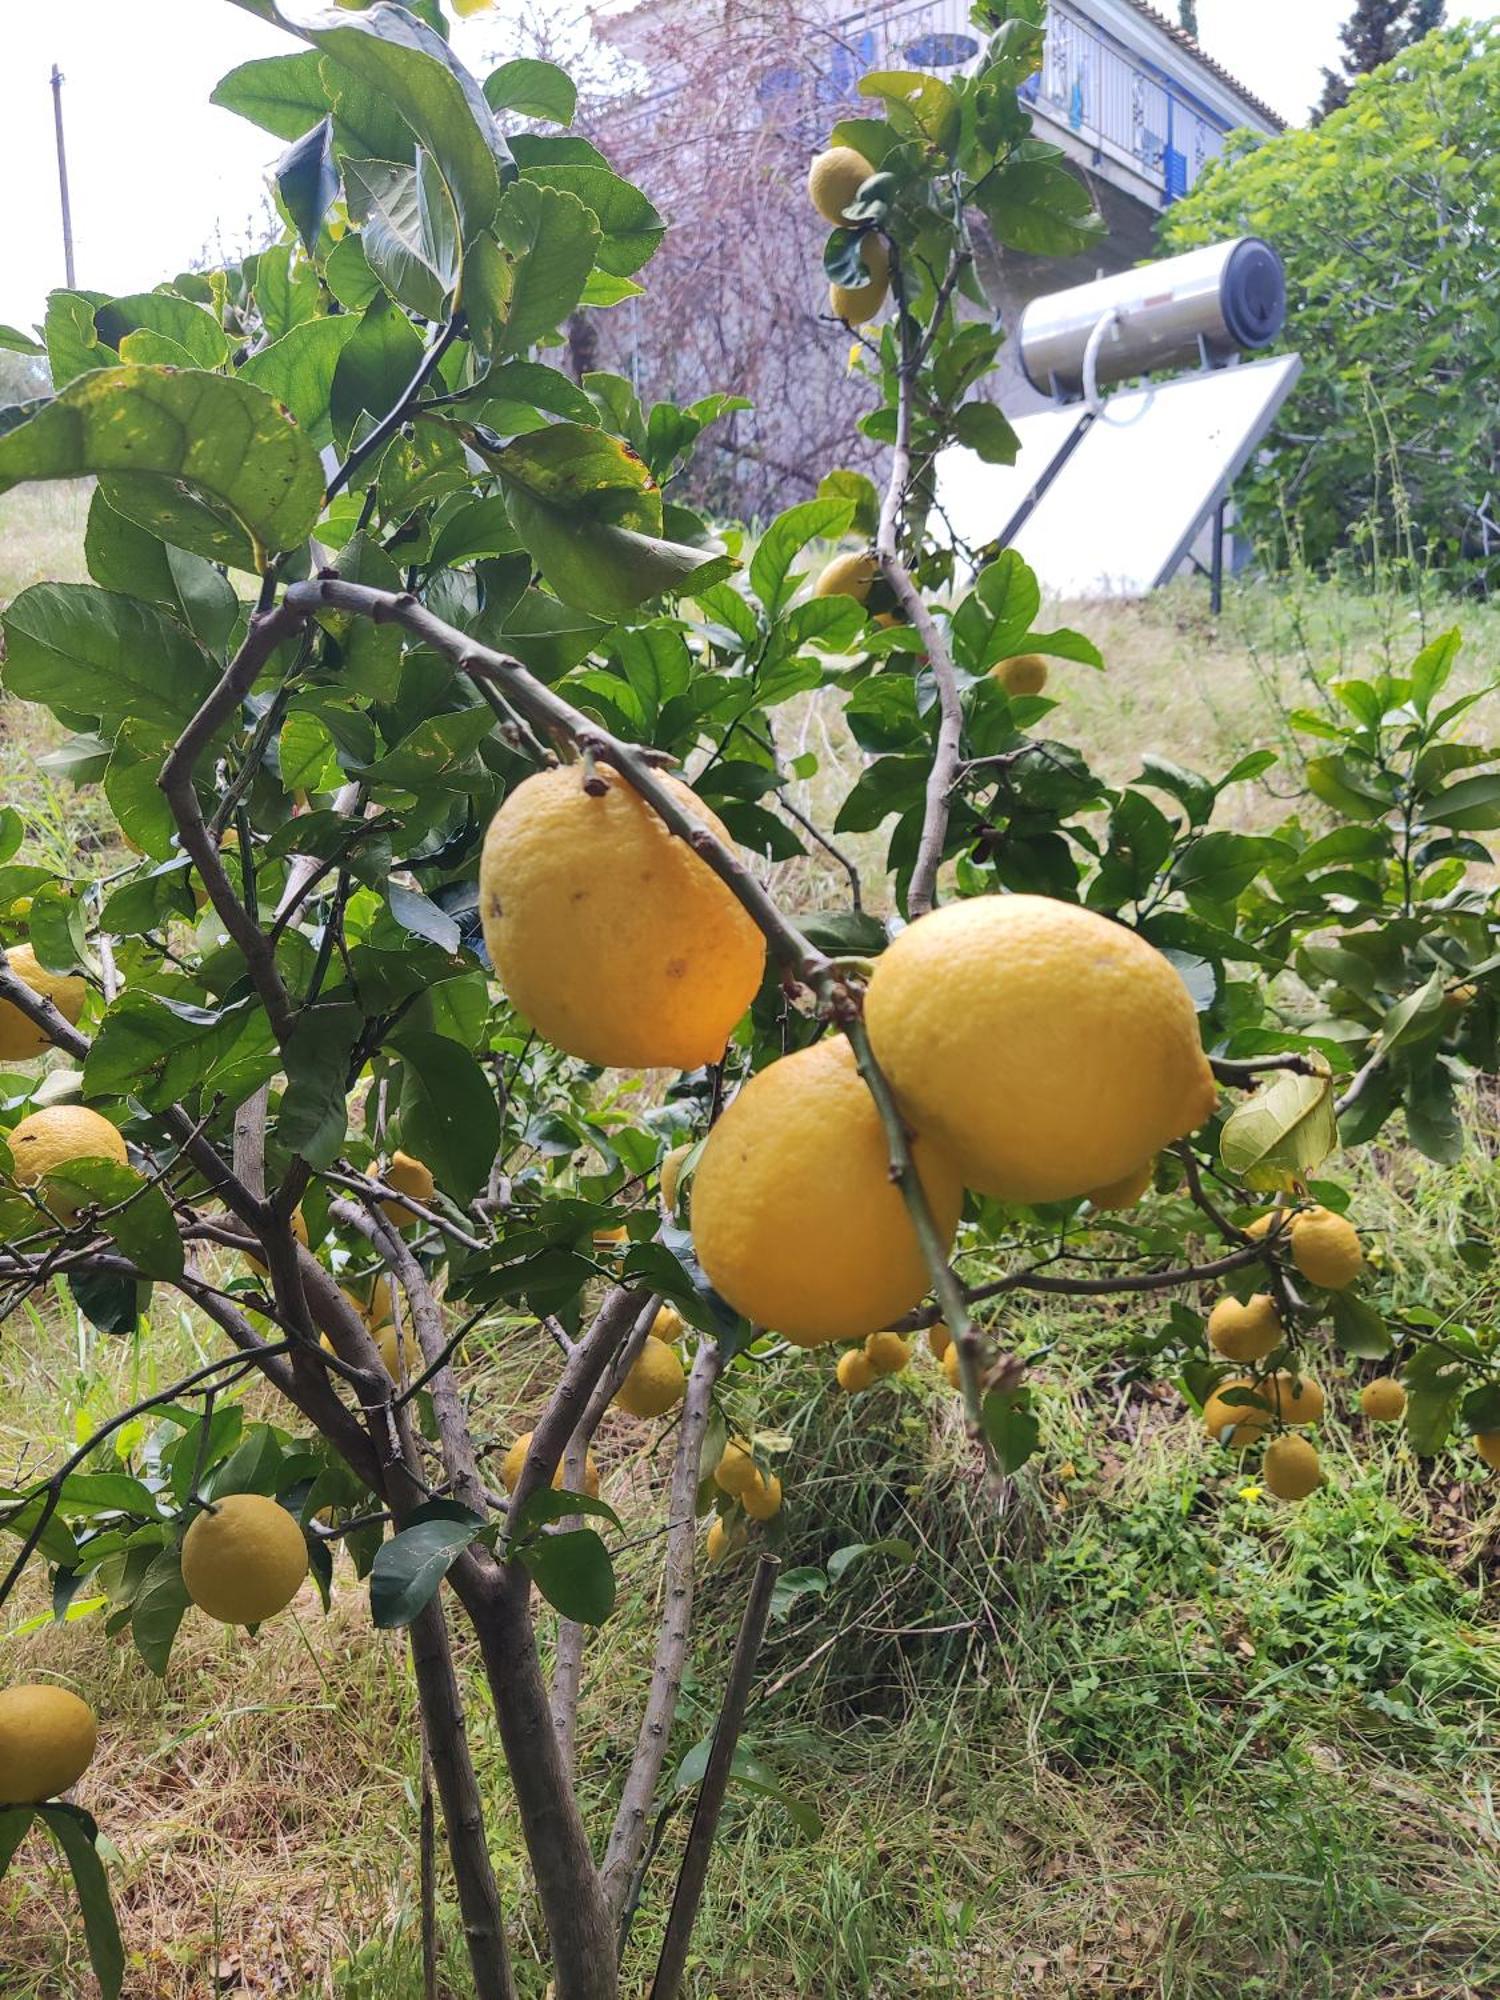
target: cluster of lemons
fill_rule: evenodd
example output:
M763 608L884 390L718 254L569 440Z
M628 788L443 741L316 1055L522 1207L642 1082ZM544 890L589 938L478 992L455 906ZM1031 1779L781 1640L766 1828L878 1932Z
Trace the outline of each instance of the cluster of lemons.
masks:
M1317 1380L1299 1368L1261 1367L1286 1344L1286 1328L1275 1297L1259 1292L1242 1301L1226 1296L1215 1305L1208 1319L1208 1340L1216 1355L1251 1371L1221 1379L1202 1406L1208 1436L1241 1454L1265 1442L1262 1476L1267 1491L1288 1502L1304 1500L1324 1482L1316 1447L1298 1430L1318 1425L1326 1411L1326 1395ZM1365 1260L1357 1228L1345 1217L1320 1206L1274 1209L1251 1223L1246 1233L1256 1241L1270 1240L1307 1283L1329 1292L1343 1291L1357 1279ZM1398 1423L1407 1412L1407 1392L1400 1379L1386 1374L1364 1382L1358 1399L1362 1415L1374 1423ZM1480 1433L1473 1442L1485 1464L1500 1469L1500 1433Z

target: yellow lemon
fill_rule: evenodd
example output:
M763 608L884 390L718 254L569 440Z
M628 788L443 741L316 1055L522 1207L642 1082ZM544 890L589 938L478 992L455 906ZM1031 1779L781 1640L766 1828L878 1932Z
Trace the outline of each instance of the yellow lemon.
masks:
M1289 1501L1300 1501L1309 1496L1322 1482L1322 1472L1317 1451L1309 1441L1295 1434L1275 1437L1267 1446L1262 1465L1262 1478L1269 1491L1278 1498Z
M71 1025L76 1024L82 1013L87 993L86 982L77 975L56 973L40 965L30 944L22 943L8 949L9 969L24 985L53 1004ZM0 1063L29 1059L53 1046L49 1036L8 1001L0 1001Z
M931 1354L941 1362L952 1346L952 1335L945 1321L939 1320L927 1329L927 1341Z
M510 794L489 826L480 863L480 904L485 941L510 1001L541 1035L568 1054L602 1066L691 1069L717 1059L760 985L766 959L763 937L730 891L614 771L599 767L600 797L586 791L577 765L534 774ZM666 776L661 781L692 816L731 846L728 832L686 786Z
M1394 1377L1379 1377L1367 1382L1361 1390L1360 1405L1362 1413L1373 1422L1396 1422L1404 1415L1407 1404L1407 1395L1402 1383Z
M603 1249L611 1246L623 1244L628 1241L628 1230L623 1224L615 1227L593 1230L592 1240L595 1247Z
M380 1177L384 1184L424 1205L431 1205L436 1191L434 1177L426 1164L397 1149L386 1170ZM381 1206L386 1217L396 1228L404 1228L422 1219L402 1203L387 1200Z
M836 1377L839 1387L851 1395L866 1391L876 1378L874 1369L868 1356L862 1348L850 1348L840 1356L836 1369Z
M877 558L869 552L849 552L834 557L821 571L814 585L814 595L820 597L840 595L851 597L863 605L881 571Z
M781 1509L783 1497L782 1485L778 1476L773 1474L759 1479L740 1496L742 1505L749 1516L758 1522L765 1522L775 1517Z
M638 1418L649 1419L663 1415L681 1401L685 1390L685 1377L682 1363L675 1350L666 1342L652 1334L647 1337L636 1359L624 1377L613 1399L617 1407Z
M182 1577L188 1596L207 1616L226 1624L254 1626L282 1611L294 1598L308 1571L308 1551L303 1531L291 1514L268 1496L244 1493L225 1496L195 1518L184 1537L181 1554Z
M1500 1431L1475 1433L1473 1441L1480 1457L1487 1466L1494 1470L1500 1470Z
M912 1342L898 1332L887 1330L870 1335L865 1344L865 1353L875 1374L882 1377L896 1373L908 1366L912 1353Z
M59 1192L51 1192L43 1183L75 1161L99 1158L128 1164L125 1142L117 1127L96 1112L80 1105L64 1104L44 1108L25 1117L8 1134L16 1185L25 1188L38 1187L49 1210L66 1223L75 1219L81 1205Z
M1274 1420L1265 1386L1245 1377L1233 1377L1220 1382L1206 1400L1203 1410L1205 1428L1212 1439L1242 1451L1257 1442ZM1252 1392L1260 1399L1256 1404L1229 1404L1224 1397L1231 1390Z
M681 1314L671 1305L664 1304L657 1313L651 1328L651 1336L670 1345L678 1341L686 1330Z
M849 287L833 282L829 287L829 306L835 317L850 327L862 325L875 318L883 306L889 293L889 254L883 239L868 233L861 242L862 259L868 275L863 282Z
M1314 1207L1294 1215L1291 1227L1291 1258L1298 1271L1311 1283L1327 1289L1340 1290L1352 1283L1362 1269L1363 1255L1358 1233L1348 1219L1321 1207Z
M1289 1425L1317 1424L1325 1414L1326 1400L1323 1390L1313 1377L1283 1369L1266 1378L1260 1385L1260 1393L1271 1402L1279 1422Z
M739 1552L745 1547L748 1537L744 1521L737 1521L730 1527L721 1516L716 1514L709 1527L706 1544L708 1559L713 1563L718 1563Z
M843 212L854 199L861 185L874 174L875 169L865 156L852 147L834 146L819 153L811 163L807 182L810 201L820 216L833 226L843 222Z
M760 1480L761 1475L748 1445L741 1441L729 1440L713 1473L714 1483L724 1492L734 1497L741 1497L749 1488Z
M1262 1359L1280 1345L1284 1337L1284 1329L1274 1300L1269 1294L1257 1294L1244 1304L1231 1297L1222 1298L1213 1308L1208 1321L1208 1337L1215 1350L1227 1359L1244 1363Z
M941 1366L949 1386L956 1390L960 1388L962 1380L960 1365L959 1348L950 1338L949 1343L941 1355Z
M1263 1241L1274 1233L1280 1235L1286 1228L1291 1219L1292 1211L1285 1209L1273 1209L1260 1216L1247 1225L1244 1232L1251 1240Z
M19 1684L0 1690L0 1807L40 1804L70 1789L88 1767L97 1746L97 1722L90 1706L68 1690L48 1684Z
M501 1478L507 1494L513 1493L517 1484L529 1450L533 1433L528 1431L516 1438L507 1451L501 1464ZM600 1485L599 1472L593 1455L590 1450L586 1455L584 1489L588 1496L597 1498ZM562 1490L564 1481L564 1467L560 1462L551 1482L554 1489Z
M801 1343L860 1338L908 1312L928 1290L929 1276L901 1194L890 1178L889 1147L879 1115L846 1039L839 1035L773 1062L742 1089L710 1133L693 1182L691 1212L696 1253L711 1283L738 1312ZM956 1170L932 1143L916 1141L917 1170L944 1245L951 1241L961 1209L963 1188Z
M659 1195L662 1209L669 1216L675 1211L678 1186L682 1168L693 1149L691 1143L673 1148L662 1160L659 1172Z
M1003 1200L1031 1203L1067 1199L1133 1174L1143 1159L1204 1123L1217 1099L1190 995L1171 963L1142 939L1094 912L1040 895L986 895L945 906L917 920L877 959L866 996L866 1020L874 1051L910 1124L954 1158L967 1185Z
M1100 1212L1123 1210L1133 1207L1151 1186L1153 1182L1156 1162L1153 1156L1132 1172L1113 1183L1089 1192L1087 1198L1093 1208Z
M1003 660L991 669L991 677L999 683L1007 694L1019 696L1039 695L1045 689L1049 676L1049 665L1042 656L1035 654L1023 654Z

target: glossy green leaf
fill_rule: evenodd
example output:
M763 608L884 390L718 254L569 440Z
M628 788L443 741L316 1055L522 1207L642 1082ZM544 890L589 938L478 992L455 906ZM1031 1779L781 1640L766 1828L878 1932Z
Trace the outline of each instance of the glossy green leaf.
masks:
M525 117L548 120L564 127L572 122L576 106L576 87L567 72L554 63L543 59L520 57L503 63L487 77L483 88L486 100L495 112L511 111Z
M507 189L495 217L495 233L511 256L504 297L488 333L488 351L495 355L519 355L562 324L578 304L600 244L598 229L585 205L571 194L521 181Z
M139 600L81 584L38 584L21 593L2 614L6 645L4 680L12 694L100 720L109 733L127 720L151 731L164 746L186 725L218 678L213 662L180 623Z
M587 1528L557 1532L526 1543L517 1553L544 1598L564 1617L593 1627L605 1622L615 1607L616 1587L613 1565L605 1545L595 1531Z
M57 1802L35 1809L69 1863L83 1920L89 1955L102 2000L119 2000L123 1987L125 1965L124 1951L105 1873L97 1848L98 1829L91 1817L79 1808Z
M245 118L285 141L295 140L317 125L331 108L322 78L320 55L308 49L296 53L251 59L225 74L211 94L210 102Z
M451 1566L487 1525L482 1518L456 1503L439 1499L419 1507L400 1531L381 1545L370 1572L371 1619L379 1630L407 1627L433 1598Z
M397 1037L396 1046L404 1061L393 1123L404 1150L427 1163L450 1198L465 1204L485 1184L501 1141L500 1115L491 1082L471 1052L447 1036L407 1028Z
M345 345L358 329L359 321L350 314L307 319L252 354L239 370L239 378L254 383L285 406L314 445L320 447L332 442L331 408L334 376Z

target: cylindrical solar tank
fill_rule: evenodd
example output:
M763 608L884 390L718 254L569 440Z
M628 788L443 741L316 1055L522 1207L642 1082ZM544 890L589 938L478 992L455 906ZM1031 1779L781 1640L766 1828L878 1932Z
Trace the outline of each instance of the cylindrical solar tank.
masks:
M1032 301L1022 315L1017 337L1025 376L1038 391L1072 396L1082 392L1085 353L1093 330L1107 313L1119 316L1098 349L1097 381L1116 381L1198 358L1201 339L1213 360L1268 346L1280 331L1286 315L1285 271L1278 253L1260 238L1247 237L1183 254Z

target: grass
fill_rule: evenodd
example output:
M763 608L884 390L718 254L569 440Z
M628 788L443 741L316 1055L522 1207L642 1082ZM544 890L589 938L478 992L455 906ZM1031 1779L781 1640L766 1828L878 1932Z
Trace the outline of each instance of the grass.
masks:
M1017 1307L1006 1336L1033 1353L1044 1449L997 1508L977 1487L954 1413L928 1361L857 1402L830 1389L826 1355L733 1371L732 1410L788 1438L784 1560L834 1577L838 1551L877 1545L774 1622L748 1731L753 1749L818 1820L809 1832L774 1799L733 1792L689 1976L692 2000L1103 2000L1479 2000L1500 1990L1496 1733L1500 1661L1487 1592L1500 1542L1494 1487L1463 1454L1421 1464L1351 1411L1354 1377L1329 1364L1328 1489L1298 1511L1277 1508L1202 1438L1175 1391L1133 1379L1131 1343L1153 1333L1159 1307ZM133 2000L271 1993L304 2000L417 2000L417 1725L401 1641L371 1631L361 1591L343 1570L326 1619L311 1596L253 1640L189 1620L162 1683L95 1619L15 1630L44 1608L37 1592L11 1611L0 1675L55 1675L90 1696L103 1717L102 1751L79 1792L112 1841ZM1195 588L1138 605L1064 609L1103 643L1111 672L1059 669L1060 724L1112 778L1131 776L1140 747L1213 771L1260 742L1287 742L1285 716L1333 673L1378 665L1395 622L1398 659L1416 643L1411 610L1312 585L1237 593L1215 626ZM201 1328L164 1312L139 1344L86 1335L63 1299L0 1332L0 1477L31 1470L122 1400L171 1379L207 1352ZM1481 1099L1465 1161L1449 1169L1386 1150L1360 1165L1355 1206L1401 1297L1451 1304L1473 1283L1456 1246L1500 1228L1494 1106ZM582 1726L584 1803L598 1826L617 1786L647 1668L659 1550L648 1538L621 1562L622 1611L590 1646ZM92 1992L61 1874L35 1836L0 1887L0 1993L8 2000L84 2000ZM536 1922L475 1659L460 1646L482 1783L527 2000L542 2000ZM14 705L3 710L0 766L42 852L99 838L103 814L36 768L49 734ZM79 495L44 490L0 500L1 594L41 574L78 574ZM674 1743L683 1752L710 1728L747 1574L733 1566L708 1576ZM660 1521L664 1481L647 1428L614 1416L600 1444L606 1494L642 1535ZM491 1331L475 1395L498 1435L520 1426L542 1358L524 1327ZM679 1816L638 1914L627 1991L641 1991L665 1917ZM1231 822L1265 825L1290 810L1291 771L1225 801ZM1500 616L1465 611L1473 681L1500 668ZM456 1910L442 1883L445 1994L467 1993ZM833 775L853 754L821 713L798 722Z

